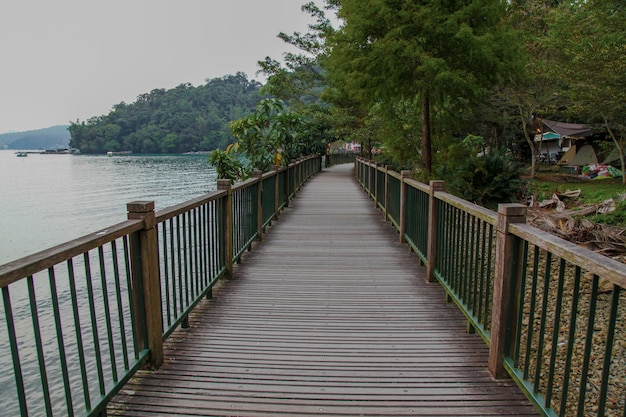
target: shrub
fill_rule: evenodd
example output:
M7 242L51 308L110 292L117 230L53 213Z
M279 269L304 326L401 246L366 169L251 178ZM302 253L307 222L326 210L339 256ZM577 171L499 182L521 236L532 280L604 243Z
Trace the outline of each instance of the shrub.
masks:
M464 199L489 208L496 208L499 203L515 202L524 188L524 181L520 178L521 168L511 153L505 148L487 151L482 150L483 143L482 138L475 136L469 136L459 144L452 145L447 151L448 157L439 173L445 181L450 192Z

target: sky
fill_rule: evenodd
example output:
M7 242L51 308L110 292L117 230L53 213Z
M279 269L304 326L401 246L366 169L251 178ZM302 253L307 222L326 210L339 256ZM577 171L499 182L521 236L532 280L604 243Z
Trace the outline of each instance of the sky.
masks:
M300 9L307 0L115 0L100 1L86 0L3 0L0 4L0 133L38 129L56 125L62 125L109 113L113 105L121 102L132 103L139 95L157 88L172 88L182 83L190 83L195 86L204 84L206 80L243 71L252 79L264 81L263 76L257 74L257 62L268 56L278 60L291 48L276 36L281 32L291 34L295 31L306 32L314 19Z

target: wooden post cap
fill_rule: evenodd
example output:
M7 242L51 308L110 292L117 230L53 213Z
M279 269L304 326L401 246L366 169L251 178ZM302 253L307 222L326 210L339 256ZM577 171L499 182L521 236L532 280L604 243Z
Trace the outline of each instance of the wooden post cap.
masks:
M231 180L227 179L218 179L217 184L217 189L220 190L230 189L232 184Z
M526 216L527 211L527 207L523 205L516 203L504 203L498 205L498 214L504 215L509 217L513 217Z
M153 211L155 207L154 201L134 201L127 204L127 209L128 213L147 213Z
M430 181L429 182L429 187L430 185L432 191L444 191L445 189L445 182L442 180L432 180Z

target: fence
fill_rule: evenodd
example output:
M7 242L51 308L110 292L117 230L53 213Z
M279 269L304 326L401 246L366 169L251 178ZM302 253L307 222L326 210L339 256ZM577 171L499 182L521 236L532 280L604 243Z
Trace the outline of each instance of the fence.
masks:
M0 266L0 285L3 301L0 319L6 323L6 329L0 329L0 351L8 353L0 357L0 393L6 394L2 398L2 415L104 415L107 402L142 367L159 367L163 361L163 342L178 325L186 326L189 313L204 297L210 297L212 288L221 276L232 275L233 265L262 233L306 181L321 169L321 157L308 157L268 173L257 173L253 179L231 186L230 181L220 181L216 192L155 213L153 201L128 203L128 220L103 230L4 265Z
M350 163L354 163L356 158L356 154L352 153L330 153L326 155L325 162L325 166L329 167L335 165Z
M468 320L468 331L478 332L490 348L489 370L496 377L509 377L516 381L544 416L626 416L626 304L620 294L626 283L626 265L539 230L526 224L526 207L516 204L501 204L497 213L445 193L443 181L431 181L428 185L409 179L409 172L396 173L391 168L357 158L355 169L357 179L399 233L399 240L408 243L426 266L428 279L439 283L445 288L448 300L457 304Z

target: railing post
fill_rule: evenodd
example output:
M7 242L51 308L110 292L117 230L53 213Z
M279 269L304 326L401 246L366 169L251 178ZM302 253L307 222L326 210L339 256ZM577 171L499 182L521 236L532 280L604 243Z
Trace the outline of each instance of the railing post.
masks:
M445 190L445 185L444 181L438 180L431 180L429 183L430 188L429 199L428 220L427 255L427 272L426 276L427 282L435 282L435 273L437 250L436 252L437 238L437 221L438 223L437 212L438 204L434 194Z
M280 186L279 188L280 181L279 179L280 175L280 171L279 173L280 167L277 165L273 165L272 170L276 173L274 177L275 179L275 188L274 186L275 194L275 198L274 211L273 220L276 220L278 217L279 208Z
M153 201L135 201L127 204L128 219L142 219L144 223L144 228L131 236L130 248L131 252L132 285L136 323L137 345L140 347L147 346L150 351L149 365L154 368L159 368L164 361L161 293L159 273L157 232L156 227L156 219Z
M302 159L298 158L295 163L295 167L294 186L294 195L297 193L300 187L301 181L302 180L301 175Z
M364 161L365 181L366 186L367 184L366 190L368 194L368 196L372 197L373 196L371 172L372 172L372 162L370 161Z
M367 170L365 162L360 156L359 159L359 169L361 177L360 178L362 186L366 191L368 186L367 181Z
M504 377L503 362L507 338L510 332L510 323L507 319L511 314L513 308L511 294L519 279L519 272L514 265L514 260L519 259L521 247L515 244L515 237L508 233L508 225L515 223L526 223L526 210L525 205L515 204L499 204L498 209L498 217L496 246L494 286L489 363L489 372L496 378Z
M384 221L386 221L388 217L388 208L390 196L389 185L389 171L393 170L393 167L390 165L385 165L384 171L385 173L385 180L384 185L385 183L385 189L383 205L384 205L383 210L383 216Z
M371 161L365 161L364 159L363 163L364 167L363 169L364 173L364 184L366 185L365 189L369 197L370 195L370 198L373 194L371 187Z
M374 161L373 165L374 171L374 177L372 182L372 186L371 195L373 196L375 209L376 208L378 207L378 177L378 163Z
M217 184L217 189L220 191L226 191L227 193L223 204L224 214L223 234L224 248L224 258L226 270L226 278L233 278L233 220L232 187L231 180L227 179L218 179Z
M291 161L286 165L287 172L286 170L285 189L285 207L288 207L291 194L291 185L292 181L293 173L294 170L291 168L293 164Z
M263 192L262 188L263 184L263 172L260 170L255 170L253 173L253 177L258 180L257 187L257 240L262 242L263 226L263 211L262 196Z
M410 177L411 171L409 170L401 170L400 207L399 232L399 239L400 243L404 243L405 239L407 211L407 203L406 199L407 191L407 186L405 180Z

